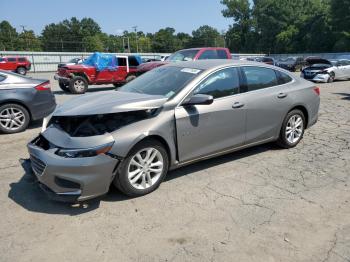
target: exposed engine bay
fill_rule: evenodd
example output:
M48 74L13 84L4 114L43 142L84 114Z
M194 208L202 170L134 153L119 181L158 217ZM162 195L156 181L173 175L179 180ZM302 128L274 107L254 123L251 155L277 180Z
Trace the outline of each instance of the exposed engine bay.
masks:
M108 132L112 132L122 127L132 123L146 119L153 116L156 110L157 109L151 110L143 110L128 112L114 113L93 115L81 116L53 116L49 122L47 126L53 125L56 127L61 129L73 137L84 137L100 135L104 134Z

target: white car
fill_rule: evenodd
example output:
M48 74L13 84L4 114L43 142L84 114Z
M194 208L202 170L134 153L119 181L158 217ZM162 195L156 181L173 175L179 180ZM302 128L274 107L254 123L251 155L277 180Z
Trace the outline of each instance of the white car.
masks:
M306 61L310 66L303 69L301 73L301 77L314 82L319 82L330 83L336 80L346 80L350 79L350 60L345 59L335 60L329 60L321 58L314 57L306 58Z

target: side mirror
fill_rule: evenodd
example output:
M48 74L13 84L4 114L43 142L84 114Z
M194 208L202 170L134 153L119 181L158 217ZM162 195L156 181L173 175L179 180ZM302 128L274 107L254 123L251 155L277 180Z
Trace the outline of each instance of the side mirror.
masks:
M213 97L214 96L203 94L197 94L195 95L194 95L188 99L186 99L182 105L184 106L195 105L208 105L212 104L214 100Z

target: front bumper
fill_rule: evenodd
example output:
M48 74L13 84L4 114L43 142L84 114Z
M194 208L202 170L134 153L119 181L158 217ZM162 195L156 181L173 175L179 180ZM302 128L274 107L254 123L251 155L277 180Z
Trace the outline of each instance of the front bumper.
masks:
M57 74L55 74L54 77L54 79L60 81L65 82L69 82L70 80L70 78L61 76Z
M61 157L55 154L56 149L50 149L46 150L34 144L37 138L27 145L30 156L30 165L43 190L51 199L60 201L69 202L81 201L93 198L107 193L110 185L114 177L119 160L103 154L94 157L76 158L67 158Z
M318 74L310 76L309 76L305 74L301 73L301 75L300 76L305 79L311 81L316 82L320 82L327 83L329 79L329 74Z

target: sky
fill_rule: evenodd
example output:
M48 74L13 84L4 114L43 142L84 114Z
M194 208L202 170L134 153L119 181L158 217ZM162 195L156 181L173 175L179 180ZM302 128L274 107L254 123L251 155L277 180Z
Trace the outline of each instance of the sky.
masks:
M183 32L190 33L202 25L208 25L214 27L220 31L226 31L229 25L232 21L222 16L221 11L224 7L219 0L113 0L54 0L36 0L26 1L0 0L0 20L8 20L19 32L23 31L21 25L24 25L26 30L34 30L35 34L40 34L46 24L59 22L67 18L76 17L80 19L87 17L93 18L100 26L103 32L110 34L121 34L124 30L133 31L132 26L137 26L138 31L154 33L161 28L172 27L178 32Z

